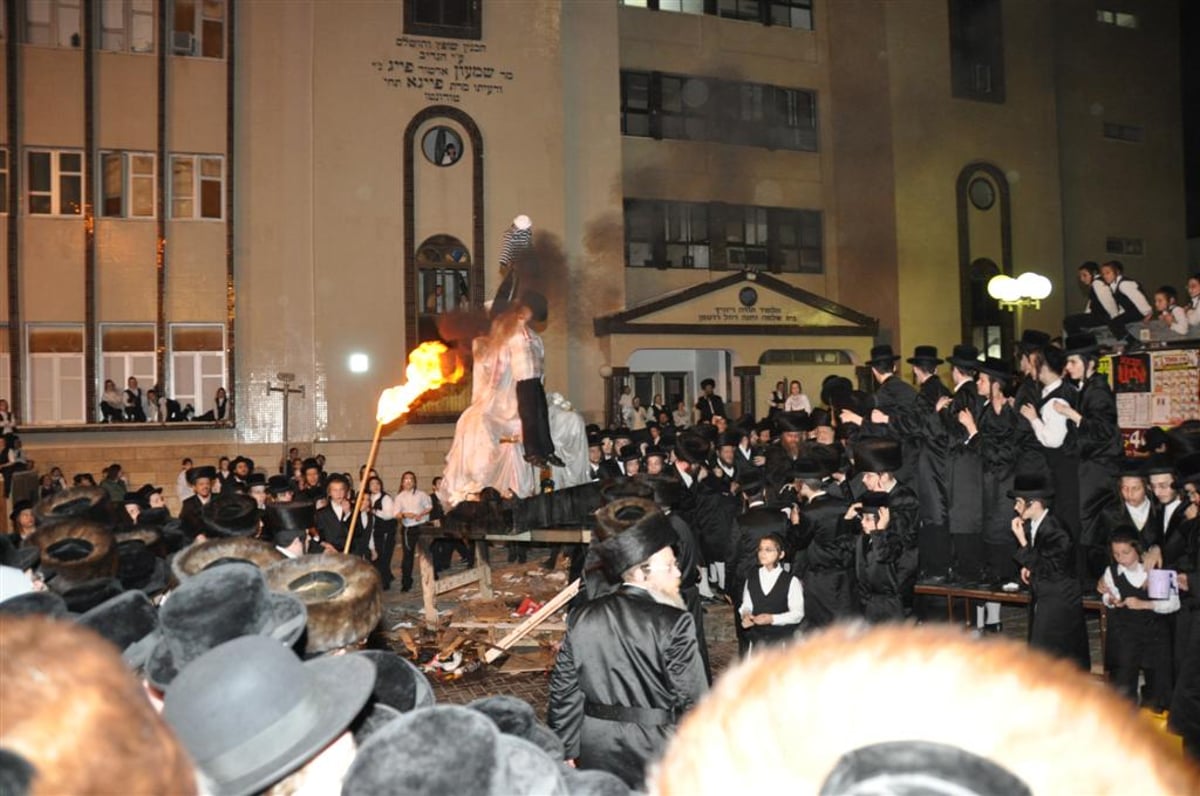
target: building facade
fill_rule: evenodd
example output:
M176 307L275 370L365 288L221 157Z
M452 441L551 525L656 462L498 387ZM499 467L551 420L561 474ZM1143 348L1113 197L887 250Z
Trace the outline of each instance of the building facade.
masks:
M556 244L548 250L547 385L599 420L617 384L690 403L708 375L738 410L761 414L776 379L801 377L812 394L825 372L855 373L874 341L949 347L968 338L994 354L1024 326L1052 329L1084 302L1074 280L1079 261L1117 258L1147 287L1183 283L1185 250L1176 3L1141 0L921 0L887 3L870 0L456 0L5 0L3 77L5 290L0 387L27 428L44 430L46 444L93 440L105 379L155 386L204 417L219 386L230 392L229 421L144 429L146 440L264 445L282 442L280 373L306 392L291 399L289 439L356 444L372 434L375 396L401 379L407 350L438 333L438 318L460 307L478 307L496 288L501 234L520 212ZM1028 271L1048 275L1055 289L1041 308L1016 317L985 297L990 275ZM422 418L444 425L400 432L396 439L451 433L445 422L470 398L466 387L424 408Z

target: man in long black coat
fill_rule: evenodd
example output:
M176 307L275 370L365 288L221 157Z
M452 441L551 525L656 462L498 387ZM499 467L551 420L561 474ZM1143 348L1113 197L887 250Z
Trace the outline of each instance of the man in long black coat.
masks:
M679 593L680 577L672 549L676 536L667 517L655 512L603 543L598 550L610 577L624 581L616 591L583 605L574 615L551 673L548 724L563 741L567 759L574 759L580 768L606 770L622 778L630 787L643 788L646 766L660 755L680 719L705 693L707 686L692 616L684 609Z
M202 509L212 498L212 485L217 476L216 468L209 466L201 466L190 469L187 474L187 480L192 486L194 493L182 502L180 514L181 525L189 541L204 532L204 524L202 514Z
M825 471L815 459L801 459L795 467L797 494L804 501L799 513L799 538L810 540L803 556L794 558L793 573L800 577L804 586L805 620L810 627L816 628L861 615L854 579L857 527L853 521L845 519L848 505L845 500L827 493L824 489Z

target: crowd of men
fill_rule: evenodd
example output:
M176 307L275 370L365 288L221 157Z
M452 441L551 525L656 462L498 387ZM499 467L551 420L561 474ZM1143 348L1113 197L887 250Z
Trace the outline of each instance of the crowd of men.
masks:
M264 475L244 456L216 468L183 462L180 517L169 518L158 487L125 490L115 464L97 486L74 485L14 511L17 530L2 552L0 764L18 792L75 792L81 777L123 774L130 743L122 733L87 748L103 725L135 732L159 768L138 792L345 792L623 793L643 787L679 723L705 696L712 680L704 631L706 601L732 600L738 638L754 664L791 637L849 620L888 625L945 615L916 598L917 582L1032 590L1031 644L1057 657L1088 666L1081 595L1113 586L1110 616L1149 600L1146 570L1175 571L1177 606L1168 623L1127 624L1117 662L1127 671L1151 670L1142 702L1167 708L1190 753L1200 752L1200 609L1193 594L1200 540L1200 421L1189 421L1152 440L1146 458L1125 457L1112 393L1098 367L1101 349L1091 334L1070 335L1059 345L1042 332L1026 331L1011 365L961 344L944 360L933 346L918 346L908 359L915 387L899 371L900 356L885 344L871 349L872 393L836 375L825 380L813 409L731 421L709 387L694 427L650 422L640 431L589 429L589 454L597 484L573 488L598 494L592 545L574 551L573 565L585 582L551 676L549 712L543 725L521 701L496 699L468 708L430 705L424 676L395 653L362 651L382 615L382 591L393 569L376 523L382 506L371 473L326 475L318 458L285 464L292 474ZM77 736L49 732L63 723L46 689L72 689L86 717ZM57 763L72 742L96 770ZM364 493L361 527L350 525L356 488ZM1152 668L1140 655L1153 644L1161 659ZM1137 550L1137 562L1118 557L1118 543ZM145 693L162 713L146 710Z

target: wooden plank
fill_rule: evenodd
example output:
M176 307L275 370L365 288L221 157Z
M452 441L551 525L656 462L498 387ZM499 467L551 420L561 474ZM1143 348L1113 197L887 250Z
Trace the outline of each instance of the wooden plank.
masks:
M558 528L556 529L532 529L510 534L489 534L483 537L486 541L495 542L521 542L554 544L569 543L591 543L591 529L582 529Z
M427 627L436 629L438 622L438 614L435 599L436 594L434 570L428 540L422 537L418 539L414 547L419 569L425 618ZM401 532L405 532L402 527Z
M490 570L485 564L451 575L445 575L434 581L434 589L436 593L440 594L479 582L486 578L490 580Z
M530 616L496 644L485 656L485 663L492 663L505 651L563 607L580 590L581 579L576 579L541 608Z
M471 621L452 621L449 627L471 630L511 630L516 628L521 624L517 622L493 622ZM566 623L548 621L541 624L535 629L539 632L566 632Z

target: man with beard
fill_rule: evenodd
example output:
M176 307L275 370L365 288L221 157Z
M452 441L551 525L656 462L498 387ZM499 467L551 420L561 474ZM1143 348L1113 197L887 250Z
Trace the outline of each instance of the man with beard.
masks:
M765 462L768 502L775 502L779 497L780 491L791 483L794 464L803 454L802 442L811 429L810 419L807 413L799 412L783 412L776 415L776 424L779 431L779 443L767 448Z
M655 511L601 544L598 550L609 578L623 582L616 591L586 604L573 617L551 673L548 724L563 741L566 757L582 769L604 769L620 777L632 788L642 788L647 764L660 754L681 718L704 694L707 686L694 623L680 596L680 574L672 548L677 538L667 517Z

